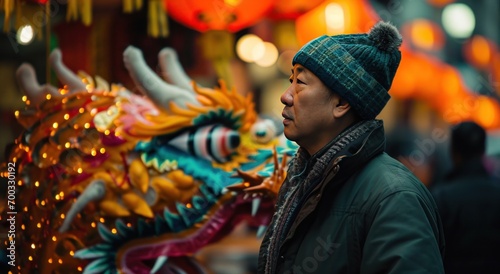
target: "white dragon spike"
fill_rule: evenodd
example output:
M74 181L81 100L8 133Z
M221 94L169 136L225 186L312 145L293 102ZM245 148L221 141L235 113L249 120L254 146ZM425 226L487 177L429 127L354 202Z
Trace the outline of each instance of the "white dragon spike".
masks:
M267 229L267 227L268 226L263 225L259 226L256 234L257 238L262 238Z
M129 46L124 52L124 63L131 77L141 92L149 97L157 105L168 110L170 102L173 102L180 107L184 107L189 103L199 105L194 94L188 90L166 83L148 67L144 59L141 51L133 46Z
M52 86L48 84L40 85L36 78L36 73L34 69L31 65L27 63L23 63L16 71L16 76L19 85L21 89L30 101L36 105L40 103L45 99L47 94L51 94L53 96L60 96L56 87Z
M191 84L193 80L186 74L179 61L177 53L171 48L163 48L158 55L159 64L161 76L168 82L179 87L193 92L193 88Z
M258 210L261 203L261 198L259 197L252 199L252 208L251 213L252 217L256 216Z
M106 191L105 187L105 183L101 180L97 180L90 183L81 194L74 203L68 211L62 225L59 229L60 233L66 232L69 228L72 221L78 213L82 211L88 203L102 199L105 195Z
M79 77L63 64L62 59L62 53L60 49L54 49L51 53L49 57L49 61L53 70L56 74L58 79L65 85L66 85L70 93L80 91L86 90L86 86L83 82L80 77Z
M168 258L167 256L160 256L156 259L155 263L150 272L152 274L157 273L166 262L167 262Z

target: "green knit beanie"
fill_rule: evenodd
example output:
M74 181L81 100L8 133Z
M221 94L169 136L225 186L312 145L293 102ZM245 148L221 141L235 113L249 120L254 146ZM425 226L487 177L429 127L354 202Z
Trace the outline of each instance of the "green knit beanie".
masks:
M293 58L293 64L300 64L315 74L331 91L336 93L349 102L352 107L362 119L374 119L382 110L390 98L388 93L401 59L399 48L402 42L402 38L396 27L389 23L380 21L366 34L355 34L331 36L324 35L313 40L302 47Z

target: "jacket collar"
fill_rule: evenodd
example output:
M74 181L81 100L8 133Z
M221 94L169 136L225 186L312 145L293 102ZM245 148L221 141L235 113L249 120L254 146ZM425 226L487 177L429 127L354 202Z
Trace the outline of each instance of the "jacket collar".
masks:
M349 146L344 149L339 155L341 155L333 162L339 165L341 169L348 170L358 170L366 163L371 159L385 150L385 145L386 143L384 129L382 120L375 120L376 124L372 130L365 133L363 137L356 140Z

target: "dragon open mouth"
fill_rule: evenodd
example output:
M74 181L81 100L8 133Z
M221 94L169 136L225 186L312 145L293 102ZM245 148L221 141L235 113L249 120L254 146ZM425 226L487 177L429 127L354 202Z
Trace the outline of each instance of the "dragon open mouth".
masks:
M103 225L99 227L99 233L103 239L103 243L77 252L74 256L81 259L95 259L86 269L90 271L89 266L103 269L115 269L118 264L125 273L154 273L169 263L171 267L175 267L176 262L180 257L191 256L204 247L219 240L226 235L239 223L245 221L251 226L260 228L258 234L264 231L265 225L269 223L274 207L273 199L260 195L251 195L229 191L221 195L214 201L214 193L207 193L205 188L205 194L196 197L206 196L199 200L197 205L190 209L183 209L177 214L165 209L162 216L157 216L153 222L139 221L136 227L129 227L118 221L116 225L117 233L112 233ZM112 264L111 256L116 256L116 266ZM115 248L116 252L108 252ZM95 262L102 262L93 266Z

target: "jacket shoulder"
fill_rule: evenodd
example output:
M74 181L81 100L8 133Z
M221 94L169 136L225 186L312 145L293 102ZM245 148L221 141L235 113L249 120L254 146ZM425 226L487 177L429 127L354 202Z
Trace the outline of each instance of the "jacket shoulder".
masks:
M338 197L342 200L337 206L342 209L346 209L358 216L357 223L360 227L360 246L363 246L363 259L361 263L361 273L376 273L380 272L391 273L443 273L441 255L444 249L444 239L436 205L425 185L407 168L403 164L383 152L371 160L355 174L351 177ZM383 259L379 254L384 254ZM390 265L391 269L386 268Z
M356 177L360 181L364 181L368 184L372 184L374 186L385 187L388 191L411 190L421 190L425 188L425 185L405 166L400 162L385 153L382 153L374 158L362 169L360 171Z
M351 177L344 190L346 196L351 197L343 202L360 207L360 203L369 208L379 203L383 200L397 193L405 193L417 196L431 207L435 206L430 193L426 187L410 170L397 160L384 153L382 153L374 158L369 162L359 171Z

